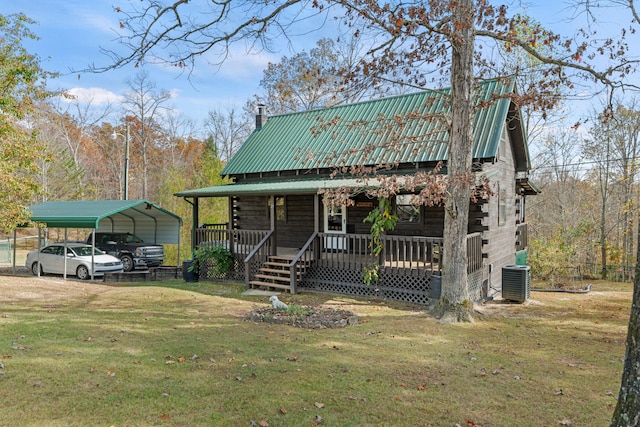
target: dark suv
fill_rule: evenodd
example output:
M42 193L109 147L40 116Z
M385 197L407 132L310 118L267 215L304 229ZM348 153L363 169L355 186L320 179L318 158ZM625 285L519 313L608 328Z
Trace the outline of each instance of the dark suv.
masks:
M145 244L142 240L135 235L130 233L103 233L96 233L95 243L96 247L111 255L118 257L122 262L124 271L128 272L138 268L147 268L160 266L164 261L164 247L161 245ZM88 245L92 243L92 237L90 234L87 240Z

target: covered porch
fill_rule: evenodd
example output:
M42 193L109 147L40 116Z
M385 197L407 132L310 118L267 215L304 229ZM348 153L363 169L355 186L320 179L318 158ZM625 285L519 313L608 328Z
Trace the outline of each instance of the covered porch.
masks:
M426 213L420 223L407 225L381 237L383 248L379 255L371 256L371 238L368 225L361 221L377 204L377 200L358 198L352 207L332 208L324 205L318 191L320 184L306 181L307 187L281 181L279 188L265 187L253 184L229 185L182 192L175 195L185 198L193 207L195 226L192 231L192 249L205 245L224 245L233 255L234 267L222 277L211 276L211 270L201 272L201 279L224 279L244 282L249 287L271 288L290 292L311 291L335 293L366 297L372 296L427 305L440 297L440 283L442 267L443 241L441 231L429 224L442 220L439 212ZM214 224L198 224L199 197L228 197L229 222ZM483 261L481 232L468 234L468 272L472 281L482 284L482 271ZM375 271L374 279L367 284L364 279L364 271ZM334 185L345 186L345 180L329 180Z
M315 231L301 248L274 246L272 230L243 230L231 229L226 224L209 224L196 228L196 245L223 245L232 252L234 260L233 269L224 276L213 276L206 270L202 273L205 280L233 280L245 282L248 288L272 288L295 293L301 291L318 291L361 296L373 296L422 304L428 304L439 298L443 248L443 239L439 237L405 236L389 235L382 236L383 250L378 256L372 255L370 250L371 236L367 234L332 234ZM482 271L482 240L480 232L467 235L468 262L467 271L472 278ZM376 268L378 279L366 285L363 278L364 270Z

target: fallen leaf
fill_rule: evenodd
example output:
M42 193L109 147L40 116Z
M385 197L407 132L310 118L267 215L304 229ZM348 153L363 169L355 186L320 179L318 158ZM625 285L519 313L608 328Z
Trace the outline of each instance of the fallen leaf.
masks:
M295 356L291 356L287 357L287 360L290 361L297 362L299 361L299 357Z
M318 408L322 408L326 405L324 404L319 402L315 402L314 405L314 406Z
M269 425L267 421L263 419L264 420L260 420L258 424L262 427L269 427Z
M280 411L282 414L286 414L287 412L286 408L284 406L280 406Z
M561 425L567 427L572 427L572 425L573 425L571 420L563 419L565 420L559 421L560 426Z
M181 363L186 361L186 358L184 356L180 356L178 359L178 363L179 362Z
M234 378L238 381L242 381L242 377L238 376L237 376Z
M418 385L417 388L417 390L425 390L425 387L422 385Z
M314 421L312 422L312 426L316 426L322 423L323 422L323 418L319 415L316 415L316 417Z
M168 420L172 417L170 415L163 413L160 418L164 420Z

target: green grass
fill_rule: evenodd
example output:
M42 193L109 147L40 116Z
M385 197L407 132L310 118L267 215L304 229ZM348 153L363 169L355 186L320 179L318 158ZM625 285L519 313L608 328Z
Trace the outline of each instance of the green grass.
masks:
M423 307L315 294L280 297L284 302L312 306L322 305L351 310L361 318L356 326L340 329L308 330L285 325L248 322L244 317L254 308L268 306L267 297L242 297L243 286L175 281L110 287L98 284L81 284L87 290L79 296L60 295L53 298L6 297L2 291L11 282L0 277L0 353L4 367L0 376L0 426L246 426L264 421L270 426L310 426L319 414L325 426L556 426L568 419L576 426L608 425L615 404L623 365L625 335L631 296L631 285L595 283L590 294L533 293L530 305L497 305L478 314L476 323L468 325L441 325Z

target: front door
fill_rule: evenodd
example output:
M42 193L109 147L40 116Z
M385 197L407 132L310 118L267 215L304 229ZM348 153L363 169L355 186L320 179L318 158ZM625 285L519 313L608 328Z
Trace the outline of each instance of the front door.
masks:
M346 239L344 235L346 233L347 223L346 213L347 211L346 206L324 206L324 230L326 235L324 245L325 249L338 250L344 250L346 246Z

